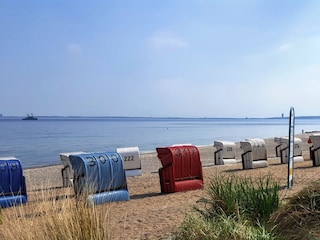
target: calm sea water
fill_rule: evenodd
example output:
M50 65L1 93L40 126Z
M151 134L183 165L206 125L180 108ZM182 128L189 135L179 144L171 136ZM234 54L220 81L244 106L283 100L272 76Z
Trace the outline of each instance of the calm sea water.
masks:
M288 118L254 119L218 119L204 118L200 119L170 118L47 118L40 118L36 121L22 121L21 118L8 118L2 117L0 120L0 156L14 156L20 159L24 167L32 167L56 164L60 163L59 152L86 151L114 151L118 147L127 147L138 146L141 151L153 151L156 147L167 146L174 144L189 143L196 145L208 145L213 144L214 140L226 140L238 142L247 138L265 138L288 135ZM320 117L315 118L296 118L295 133L300 133L303 131L315 131L320 130Z

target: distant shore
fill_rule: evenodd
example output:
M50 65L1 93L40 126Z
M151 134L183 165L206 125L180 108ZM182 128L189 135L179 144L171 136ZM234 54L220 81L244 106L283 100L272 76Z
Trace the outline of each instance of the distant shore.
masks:
M166 117L156 116L158 117L146 116L75 116L58 116L42 115L38 115L36 116L42 119L60 119L58 118L65 119L83 119L81 118L90 119L149 119L201 119L209 119L207 120L214 119L287 119L290 117L286 116L281 116L259 117L177 117L179 116ZM18 115L8 116L1 114L0 113L0 118L7 119L20 119L26 116L23 115ZM320 116L295 116L296 119L320 119Z

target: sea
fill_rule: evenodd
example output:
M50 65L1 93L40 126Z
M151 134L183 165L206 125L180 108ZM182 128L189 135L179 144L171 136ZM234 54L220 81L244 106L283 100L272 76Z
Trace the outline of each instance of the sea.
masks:
M139 147L141 153L155 151L156 147L170 146L174 144L192 144L197 146L212 145L217 140L238 142L250 138L268 138L288 136L289 130L289 119L285 117L279 118L163 118L141 117L38 117L38 120L28 120L24 121L18 117L0 117L0 156L13 156L21 160L23 167L28 168L61 164L59 153L79 151L89 152L114 151L118 148L127 147ZM320 131L320 116L318 117L295 117L295 133Z

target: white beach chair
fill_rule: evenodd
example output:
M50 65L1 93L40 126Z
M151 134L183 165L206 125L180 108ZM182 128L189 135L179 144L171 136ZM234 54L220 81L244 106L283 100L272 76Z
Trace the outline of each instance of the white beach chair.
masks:
M72 166L70 161L69 156L73 154L81 154L86 152L79 151L77 152L72 152L60 153L60 158L62 162L63 166L62 171L61 169L63 183L63 187L71 187L73 184L73 171Z
M118 148L117 147L116 152L120 154L124 162L124 167L126 172L126 176L128 177L133 176L141 176L142 174L141 166L141 162L139 148L137 147L128 147L126 148Z
M234 142L228 141L214 141L214 147L216 148L216 152L215 150L214 154L215 165L220 165L233 164L237 163L236 156L236 145Z
M278 137L276 137L275 136L274 141L276 144L275 150L276 154L276 157L280 157L280 149L281 145L280 140L282 138Z
M288 163L289 145L289 138L287 137L281 137L279 142L280 144L279 148L280 152L281 162L283 164ZM294 137L294 148L293 155L294 153L293 161L296 162L300 162L304 161L304 159L302 155L302 148L301 143L302 145L302 140L299 138Z
M253 138L255 139L246 139L245 141L241 141L240 144L244 152L241 156L242 156L242 159L243 169L251 169L263 167L267 167L268 166L267 157L267 153L266 149L265 142L263 139L259 139Z
M313 166L316 167L316 166L320 166L320 134L311 134L310 137L311 143L312 141L312 146L310 148L310 158L313 162Z

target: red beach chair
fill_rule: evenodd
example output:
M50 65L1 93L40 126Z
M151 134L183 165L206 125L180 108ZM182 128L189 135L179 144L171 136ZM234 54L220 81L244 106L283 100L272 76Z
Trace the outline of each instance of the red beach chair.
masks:
M160 148L156 148L157 154L158 152L158 157L161 162L163 167L159 169L160 184L162 193L171 193L175 192L193 190L203 188L203 183L202 164L201 164L199 152L197 147L188 145L189 146L176 146Z

